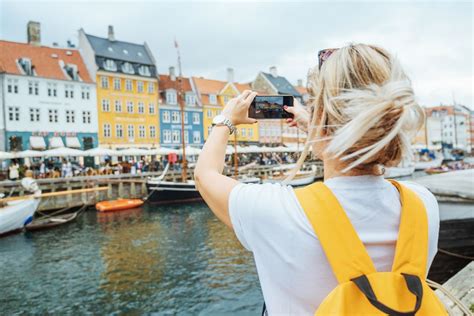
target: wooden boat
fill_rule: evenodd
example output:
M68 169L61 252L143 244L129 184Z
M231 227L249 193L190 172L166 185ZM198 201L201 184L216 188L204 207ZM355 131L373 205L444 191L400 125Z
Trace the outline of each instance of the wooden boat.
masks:
M73 221L77 218L78 212L74 212L74 213L59 215L43 218L34 219L34 220L25 226L25 230L30 231L35 231L47 229L62 225L69 223Z
M434 174L438 174L445 173L450 171L449 168L437 167L435 168L429 168L425 170L426 173L430 175Z
M195 182L193 180L189 180L186 182L181 182L163 181L158 179L150 178L146 184L149 195L147 200L153 203L168 203L189 202L202 200L202 198L195 186Z
M3 235L11 233L22 230L26 224L32 221L33 215L37 209L41 199L31 196L25 199L5 202L4 206L0 208L0 235Z
M287 184L294 187L295 187L308 185L316 181L317 171L317 167L313 165L310 170L298 171L294 178ZM263 180L263 183L280 183L285 180L289 173L287 172L283 173L281 172L277 176L273 176ZM279 170L285 170L283 169L276 169Z
M96 209L101 212L111 212L125 210L139 207L144 204L144 201L140 199L120 199L116 200L108 201L103 201L96 204Z

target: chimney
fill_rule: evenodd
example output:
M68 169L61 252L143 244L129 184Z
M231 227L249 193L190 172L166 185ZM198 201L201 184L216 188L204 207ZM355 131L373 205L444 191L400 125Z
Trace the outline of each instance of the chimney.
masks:
M277 68L276 66L272 66L271 68L270 66L269 72L270 70L270 74L274 77L277 77L278 76L277 72Z
M234 81L234 69L232 68L227 68L227 81L231 83L235 82Z
M108 28L108 40L111 41L115 41L114 30L114 29L113 25L109 25Z
M27 40L28 44L36 46L40 46L41 44L41 31L40 24L39 22L29 21L27 25Z
M169 68L169 75L171 80L174 81L176 80L175 69L176 68L172 66L170 67Z
M303 80L302 79L298 79L297 82L297 86L299 87L303 87Z
M58 42L53 42L52 45L54 47L59 47L59 46Z

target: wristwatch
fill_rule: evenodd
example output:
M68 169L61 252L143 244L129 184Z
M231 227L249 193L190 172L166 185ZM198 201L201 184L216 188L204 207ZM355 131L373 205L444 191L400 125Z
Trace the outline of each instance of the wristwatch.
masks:
M230 120L223 115L218 115L214 117L212 121L212 126L226 126L229 128L230 132L230 134L232 134L234 133L236 128L235 127Z

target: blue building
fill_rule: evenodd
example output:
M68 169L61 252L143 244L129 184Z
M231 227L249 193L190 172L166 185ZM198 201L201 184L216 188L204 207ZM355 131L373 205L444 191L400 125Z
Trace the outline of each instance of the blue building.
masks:
M170 67L170 71L169 75L159 75L159 91L160 97L159 110L160 146L167 147L177 148L182 145L181 134L181 130L182 126L181 121L182 117L178 101L179 79L175 74L174 67ZM195 147L201 147L204 141L203 132L203 121L202 108L198 105L195 93L192 88L190 78L182 78L181 87L185 104L184 119L184 140L186 144Z

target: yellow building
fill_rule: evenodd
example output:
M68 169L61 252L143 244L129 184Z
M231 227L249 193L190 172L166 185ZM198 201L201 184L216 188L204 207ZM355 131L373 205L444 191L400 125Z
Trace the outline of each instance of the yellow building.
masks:
M96 79L97 89L98 130L99 146L113 148L125 148L132 147L149 148L159 146L158 83L155 61L146 43L142 44L135 44L116 40L113 31L113 27L109 26L109 33L107 39L87 34L81 29L79 33L79 46L89 70Z
M206 141L212 127L212 121L215 116L221 113L224 106L230 99L238 95L246 89L250 89L250 85L246 84L233 83L233 71L228 68L228 80L224 81L207 79L200 77L192 77L192 85L198 98L200 104L203 110L203 132L204 138ZM237 126L237 141L247 143L258 143L258 124L246 124Z

